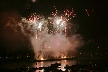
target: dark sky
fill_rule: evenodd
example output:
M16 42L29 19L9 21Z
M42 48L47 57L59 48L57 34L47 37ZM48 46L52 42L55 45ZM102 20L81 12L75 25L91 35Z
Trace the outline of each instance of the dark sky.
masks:
M11 50L22 48L31 47L27 44L29 43L26 39L25 37L24 42L21 41L14 32L10 29L6 30L4 26L5 26L8 20L8 16L9 18L10 16L18 20L20 19L20 16L22 16L26 17L32 13L35 12L39 14L47 15L51 14L52 10L53 12L54 10L53 6L57 6L56 7L59 11L63 11L63 10L68 8L69 9L74 8L75 12L77 15L75 19L72 20L79 24L79 28L78 33L80 33L84 38L86 45L82 49L83 51L88 50L96 50L98 46L102 52L104 52L108 51L108 33L107 26L106 13L107 6L105 4L106 2L102 0L98 1L99 0L36 0L36 2L34 3L30 0L0 0L0 52ZM86 9L87 9L89 13L89 17L87 14L85 10Z

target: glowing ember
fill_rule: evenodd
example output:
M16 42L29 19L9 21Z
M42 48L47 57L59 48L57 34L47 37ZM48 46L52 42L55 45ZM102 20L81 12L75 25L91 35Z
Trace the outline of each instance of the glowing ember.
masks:
M44 60L43 56L41 59L42 60Z
M65 55L63 58L67 58Z
M61 58L68 58L66 56L62 56Z

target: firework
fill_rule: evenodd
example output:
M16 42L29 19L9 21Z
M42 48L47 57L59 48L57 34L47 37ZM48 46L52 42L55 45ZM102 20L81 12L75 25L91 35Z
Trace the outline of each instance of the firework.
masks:
M46 20L45 17L41 15L37 15L36 13L31 14L29 17L30 18L23 18L19 21L18 22L11 18L12 19L8 22L7 26L11 26L17 33L20 32L24 35L28 37L28 39L30 39L35 55L35 58L38 59L43 60L45 59L54 57L55 58L59 58L61 55L61 58L66 58L68 54L68 51L75 51L76 48L80 46L81 46L82 42L82 38L79 34L75 34L71 35L68 37L67 38L68 31L72 30L69 28L71 27L70 24L74 25L68 21L74 16L75 18L75 15L73 9L71 10L73 11L66 10L62 12L64 13L60 14L54 5L55 11L56 12L52 12L52 16L49 16Z

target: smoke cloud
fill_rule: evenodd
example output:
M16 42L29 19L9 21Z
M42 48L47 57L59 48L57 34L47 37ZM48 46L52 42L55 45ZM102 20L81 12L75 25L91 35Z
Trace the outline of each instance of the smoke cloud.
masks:
M40 15L36 15L35 14L31 15L29 19L23 18L22 17L20 21L16 21L15 19L10 17L10 19L6 26L7 28L8 26L11 27L16 33L20 33L27 37L31 43L33 50L35 54L35 58L37 59L41 59L42 56L45 59L54 57L55 58L66 56L68 56L68 52L70 51L73 52L73 51L75 52L77 48L81 47L83 45L83 41L82 39L83 39L80 34L76 34L76 30L78 29L73 28L74 26L74 24L70 23L68 19L66 17L60 16L56 16L48 17L47 20L44 16Z

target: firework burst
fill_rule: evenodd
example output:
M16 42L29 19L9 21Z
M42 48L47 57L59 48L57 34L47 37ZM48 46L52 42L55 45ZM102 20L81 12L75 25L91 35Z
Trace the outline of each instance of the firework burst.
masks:
M64 13L60 14L54 5L55 11L56 12L52 12L51 16L46 19L45 17L41 15L37 15L36 13L31 14L29 17L30 18L23 18L19 21L18 22L11 18L11 19L6 26L11 26L17 33L20 32L24 35L28 37L28 38L31 42L35 55L35 58L38 59L45 59L54 57L56 58L61 57L61 59L64 55L66 57L68 55L68 51L76 51L74 50L82 45L82 37L78 34L74 34L70 36L72 37L67 37L68 32L70 29L70 25L68 24L72 24L68 21L74 16L75 17L76 15L74 13L73 8L72 11L66 10L62 12Z

